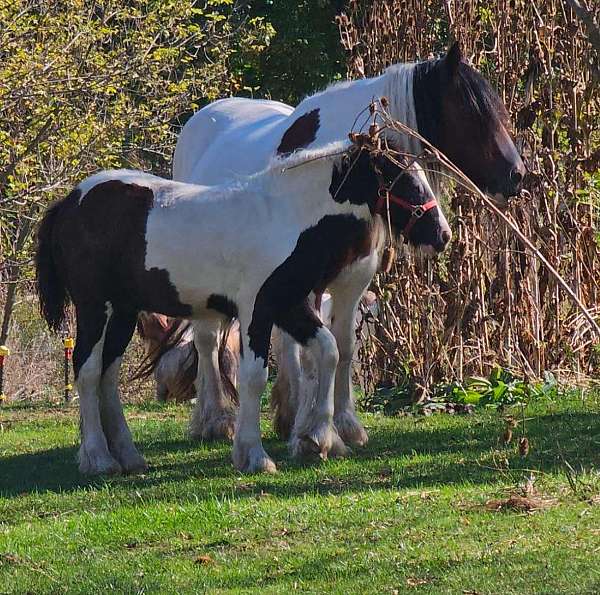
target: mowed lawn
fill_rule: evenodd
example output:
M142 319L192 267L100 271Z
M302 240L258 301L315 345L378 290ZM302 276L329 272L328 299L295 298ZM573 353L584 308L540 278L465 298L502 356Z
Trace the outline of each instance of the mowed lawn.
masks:
M371 438L367 448L355 450L351 458L304 465L288 458L285 446L274 438L265 419L266 446L281 470L276 476L242 476L230 466L230 444L191 444L186 435L186 406L130 407L127 412L135 437L152 467L146 476L91 479L80 477L74 462L78 437L77 408L47 405L0 408L0 593L172 593L233 592L522 594L527 593L600 593L600 397L590 395L531 405L524 411L531 452L523 459L515 443L521 428L507 447L501 442L506 423L498 412L486 411L467 416L400 417L364 416ZM515 498L503 507L508 497L522 494L522 487L533 474L536 479L525 503ZM542 508L534 512L509 507L518 504Z

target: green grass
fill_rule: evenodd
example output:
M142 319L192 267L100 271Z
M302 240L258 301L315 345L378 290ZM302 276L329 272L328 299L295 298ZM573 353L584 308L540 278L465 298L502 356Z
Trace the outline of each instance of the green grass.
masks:
M147 476L87 479L78 475L75 463L77 437L76 409L57 406L5 407L0 412L0 593L196 593L200 592L421 593L600 593L600 479L596 471L600 462L600 397L589 396L584 400L572 398L559 403L534 404L526 410L530 455L520 458L516 445L500 445L504 422L498 413L486 412L464 417L447 416L390 418L365 416L371 439L366 449L357 449L350 458L316 465L301 464L288 459L285 447L270 434L265 423L266 446L280 466L276 476L240 476L230 465L230 445L191 444L185 435L186 407L152 405L127 409L135 437L152 466ZM488 510L486 501L513 493L533 471L539 495L556 500L550 508L533 513Z

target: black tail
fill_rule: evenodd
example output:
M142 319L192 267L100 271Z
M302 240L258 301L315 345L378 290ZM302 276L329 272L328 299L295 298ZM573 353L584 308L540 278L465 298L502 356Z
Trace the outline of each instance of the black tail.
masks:
M66 287L57 265L55 257L55 245L53 235L54 226L63 206L69 197L54 203L47 210L39 226L37 234L37 245L35 258L36 272L36 284L40 305L41 314L51 329L59 331L65 318L65 313L68 300L68 296Z

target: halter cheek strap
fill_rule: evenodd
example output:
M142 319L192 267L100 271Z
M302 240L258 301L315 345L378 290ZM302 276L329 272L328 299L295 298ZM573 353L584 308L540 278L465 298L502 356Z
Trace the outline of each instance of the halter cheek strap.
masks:
M383 215L388 200L403 208L411 213L410 220L401 232L407 240L411 230L419 219L423 217L428 211L437 206L437 200L434 198L427 202L421 205L414 205L403 199L382 188L379 193L378 199L375 208L375 214Z

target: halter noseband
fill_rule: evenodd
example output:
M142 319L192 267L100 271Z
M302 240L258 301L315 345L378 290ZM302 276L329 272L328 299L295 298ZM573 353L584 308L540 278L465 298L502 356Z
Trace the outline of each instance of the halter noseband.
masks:
M388 201L396 204L406 210L410 212L411 216L407 224L402 231L403 236L408 240L409 235L411 230L418 220L424 216L427 212L438 205L437 200L434 198L421 205L415 205L391 193L386 187L382 185L379 190L378 200L375 206L375 214L383 215L384 209Z

